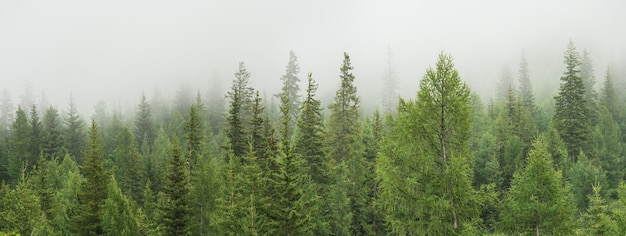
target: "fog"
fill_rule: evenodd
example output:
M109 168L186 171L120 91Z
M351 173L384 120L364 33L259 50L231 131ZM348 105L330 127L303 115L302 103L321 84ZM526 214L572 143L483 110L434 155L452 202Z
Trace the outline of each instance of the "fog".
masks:
M402 96L412 98L426 69L435 62L440 51L452 54L461 77L486 100L491 96L502 67L506 66L512 70L515 77L522 52L526 53L537 97L553 96L564 68L562 55L571 39L580 51L586 49L593 60L597 79L601 80L608 66L622 70L626 65L626 1L619 1L397 1L220 1L172 1L138 0L131 1L37 0L0 0L0 88L7 87L17 104L26 84L30 84L36 97L44 90L49 102L65 111L71 92L83 116L90 116L96 103L101 100L112 106L135 106L143 91L149 98L157 87L170 98L182 82L204 94L215 74L219 77L224 88L228 88L240 60L244 61L251 74L252 85L266 94L274 94L278 88L292 49L299 58L303 88L306 74L311 71L320 85L319 95L328 101L339 83L338 75L344 52L350 53L359 92L364 103L376 104L382 81L388 47L394 53Z

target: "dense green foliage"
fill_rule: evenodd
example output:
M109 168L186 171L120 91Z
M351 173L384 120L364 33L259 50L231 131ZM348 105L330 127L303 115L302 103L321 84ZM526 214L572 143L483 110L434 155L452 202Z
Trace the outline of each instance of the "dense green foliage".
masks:
M382 113L362 106L350 55L344 53L335 91L326 111L317 93L318 85L309 72L304 94L300 97L299 64L293 51L282 77L278 103L251 87L252 76L243 63L239 64L229 91L219 91L220 85L214 83L206 95L183 86L169 102L157 90L149 100L144 94L132 110L107 109L103 102L97 103L90 127L86 127L72 97L67 110L51 106L14 106L7 90L0 98L0 231L30 235L537 235L626 235L625 135L626 121L625 99L616 87L623 82L616 70L608 69L596 92L593 62L588 51L580 55L571 42L565 53L565 67L559 90L547 97L534 95L532 63L522 55L516 84L512 70L503 68L496 98L486 103L466 84L454 64L452 56L441 52L433 67L426 70L413 99L397 98L397 75L390 55L384 77Z

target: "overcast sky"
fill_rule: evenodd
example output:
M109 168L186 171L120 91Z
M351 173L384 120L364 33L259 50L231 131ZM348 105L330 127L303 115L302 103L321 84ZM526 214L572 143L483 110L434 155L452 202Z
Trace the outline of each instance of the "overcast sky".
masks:
M156 86L172 94L179 81L186 81L195 88L206 89L212 75L217 72L227 88L240 61L244 61L252 75L253 86L268 93L275 93L288 60L289 50L293 50L299 58L303 84L307 73L311 71L320 84L321 94L330 96L339 83L338 75L344 50L351 55L357 86L364 100L375 99L376 89L380 87L388 46L393 51L401 80L402 94L413 97L419 81L427 67L434 64L438 53L442 50L453 55L461 76L472 88L485 94L491 92L502 67L507 65L516 76L521 53L525 50L536 90L556 85L563 70L562 55L570 39L580 49L587 49L593 58L597 77L601 78L608 65L626 67L626 1L549 1L543 0L495 1L311 1L267 0L263 1L121 0L0 0L0 88L7 87L16 99L23 91L24 82L29 80L38 96L43 89L51 103L65 109L71 91L85 115L89 117L97 100L104 100L109 104L136 104L142 91L151 94Z

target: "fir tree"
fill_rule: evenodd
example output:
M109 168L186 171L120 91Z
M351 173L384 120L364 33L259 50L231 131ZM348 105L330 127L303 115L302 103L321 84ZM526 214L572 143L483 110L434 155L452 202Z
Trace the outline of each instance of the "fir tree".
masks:
M22 169L28 167L29 160L31 159L30 144L30 126L25 112L19 106L12 127L8 142L9 156L7 170L8 176L13 180L17 180Z
M156 137L153 121L152 114L152 110L150 104L148 103L144 94L142 94L141 99L136 116L135 125L135 135L138 145L140 151L145 155L151 153L154 141ZM145 149L148 152L144 152Z
M32 105L30 113L29 125L30 127L30 157L28 161L28 166L32 166L36 164L37 159L41 153L42 149L42 135L43 137L42 124L37 109L36 105Z
M42 148L43 154L46 159L52 159L56 158L61 159L62 155L62 151L63 141L61 135L61 128L59 115L56 109L51 106L46 111L43 118L42 129Z
M282 99L283 95L289 98L290 104L290 110L288 127L289 125L289 134L291 134L296 121L298 117L298 109L301 105L300 95L298 93L300 92L300 88L298 84L300 80L298 76L300 70L297 58L294 52L290 50L289 60L285 73L281 78L282 84L281 92L275 95L277 98Z
M69 108L66 114L66 118L64 122L65 126L63 132L63 136L64 146L72 157L76 159L77 163L82 164L83 157L82 153L85 147L86 140L84 130L84 123L78 112L74 102L73 96L70 96Z
M536 108L534 95L532 85L530 78L530 73L527 60L526 59L525 54L522 54L519 71L519 76L518 80L519 84L519 90L520 98L524 107L525 107L529 110L534 112Z
M559 93L555 98L554 124L556 128L567 147L568 153L570 157L575 157L581 150L586 153L590 153L589 141L590 135L590 123L588 115L590 111L585 96L586 90L585 83L580 76L580 57L571 40L564 56L565 57L566 71L561 79L561 83Z
M103 156L104 158L103 148L100 142L95 121L93 119L89 131L89 140L87 143L88 148L85 152L85 159L81 167L81 171L86 180L81 184L78 194L77 192L79 202L78 211L72 218L74 225L75 233L82 235L100 235L104 233L102 223L103 207L108 195L107 190L107 185L109 177L103 166Z
M606 108L615 122L619 120L618 104L618 100L615 89L614 80L614 76L609 67L606 73L605 79L602 85L600 97L600 105Z
M185 127L186 134L184 137L187 143L187 151L186 158L187 158L189 174L191 174L195 165L197 165L198 159L202 154L201 151L201 145L203 142L203 133L200 121L200 116L198 113L198 109L195 104L190 107L188 122L186 122Z
M250 108L250 102L252 98L253 89L248 86L250 74L245 67L244 62L239 62L239 69L235 75L233 82L232 88L228 95L231 101L230 104L229 114L227 116L228 127L227 130L227 136L230 142L230 147L236 157L242 158L247 150L245 139L247 132L246 127L248 127L245 122L248 120Z
M512 234L514 233L533 234L537 235L544 234L550 235L555 234L572 234L573 230L573 224L574 208L572 204L571 194L568 185L564 186L562 179L561 172L554 169L545 143L540 139L535 141L527 159L527 164L523 171L516 173L510 188L506 196L502 219L502 228L507 232Z
M191 211L189 203L189 179L187 166L185 162L184 157L181 153L178 143L178 138L174 136L172 139L172 148L171 157L166 175L165 176L165 182L163 190L167 199L165 209L161 209L164 213L163 221L162 223L165 228L166 235L186 235L189 231L189 215Z

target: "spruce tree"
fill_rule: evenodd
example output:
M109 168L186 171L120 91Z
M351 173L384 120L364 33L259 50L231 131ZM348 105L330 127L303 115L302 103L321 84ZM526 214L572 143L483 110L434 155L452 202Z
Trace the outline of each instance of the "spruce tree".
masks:
M32 166L35 165L38 158L41 153L42 149L42 135L43 137L42 124L37 109L36 105L32 105L30 113L29 121L30 131L30 157L28 161L28 166Z
M515 174L511 187L507 193L502 213L502 229L509 234L533 234L537 235L544 234L550 235L557 234L572 234L574 229L573 224L574 208L569 187L563 183L561 173L553 168L551 159L546 146L542 139L539 139L533 143L533 148L528 155L526 167L521 171Z
M311 73L308 73L308 79L307 94L302 106L296 126L297 130L295 138L294 150L296 154L300 155L306 160L309 167L309 172L314 182L319 185L326 184L327 182L325 175L325 166L327 163L323 148L323 122L324 118L322 114L321 104L319 100L315 98L315 94L319 85L313 80Z
M145 94L142 94L140 103L139 103L135 121L135 135L138 145L140 151L144 155L151 153L154 141L156 136L152 114L152 109L150 105L146 99Z
M172 148L171 157L167 171L165 175L165 181L163 191L166 197L166 204L164 209L161 209L164 213L162 224L165 228L166 235L186 235L189 231L189 216L191 212L189 201L190 188L189 184L188 167L185 162L185 158L182 154L178 143L178 139L175 135L172 139Z
M616 94L615 86L614 81L614 76L609 67L606 73L604 81L601 88L601 92L599 102L601 107L605 107L615 122L619 120L619 111L618 98Z
M83 151L85 147L86 140L84 130L84 123L82 119L78 113L76 106L74 102L73 96L70 96L70 101L69 106L64 123L63 135L64 147L73 158L75 158L78 164L82 164L83 158Z
M195 165L197 165L198 159L202 154L201 151L201 147L204 138L202 133L203 133L198 107L195 105L191 105L189 112L189 117L185 125L185 129L186 133L184 137L187 143L186 148L187 146L186 156L189 174L191 174Z
M282 99L283 95L289 98L290 104L290 110L288 127L289 125L289 134L292 134L292 131L299 114L298 115L298 110L301 105L300 95L298 93L300 92L300 88L298 84L300 82L300 78L298 76L300 70L297 58L294 52L290 50L289 55L289 60L285 73L281 78L282 84L281 92L275 95L277 98Z
M42 146L43 156L48 160L57 158L60 159L62 158L62 153L63 141L61 135L61 127L59 115L57 111L54 107L50 106L46 111L43 117L42 128Z
M246 136L248 133L246 121L250 120L250 112L253 89L249 87L248 83L249 83L250 74L245 67L244 63L240 61L238 70L235 74L231 90L228 94L230 101L230 108L227 117L228 126L226 132L230 143L230 147L233 153L236 157L243 158L244 155L247 149L246 140Z
M8 142L9 156L7 170L8 176L13 180L17 180L23 168L27 168L30 158L31 160L30 143L30 127L26 113L19 107L18 107L12 127Z
M457 234L471 230L479 215L479 209L483 201L481 195L472 187L473 169L471 168L474 161L468 150L471 127L471 100L469 87L461 80L450 56L441 53L435 68L429 68L420 83L420 87L416 101L400 101L398 117L392 124L392 130L381 146L377 164L379 204L384 212L386 221L392 234L407 235L443 235Z
M565 58L566 70L563 77L561 77L561 82L559 93L555 98L555 107L553 120L558 133L565 143L570 157L576 157L581 150L586 153L591 153L589 142L590 134L590 121L588 115L590 111L585 96L586 92L585 83L580 75L580 57L571 40L563 58ZM575 158L571 161L575 161Z
M82 183L77 194L79 202L78 211L72 218L75 233L81 235L100 235L104 233L102 223L103 207L108 195L107 190L107 185L109 177L103 166L103 158L104 156L102 144L100 142L95 121L92 120L90 129L88 130L89 139L87 143L87 148L84 153L85 159L81 167L81 172L85 179Z
M524 107L525 107L529 110L534 112L536 108L534 95L532 85L530 78L530 73L527 60L524 53L522 54L519 71L519 76L518 80L519 84L519 90L520 98Z
M361 127L359 115L360 102L354 82L355 77L352 73L353 68L348 54L344 52L344 60L340 70L340 74L341 84L335 95L334 102L328 106L331 113L327 127L326 136L327 134L326 144L328 148L327 155L336 163L344 163L349 170L345 173L349 183L348 194L353 219L350 225L350 231L354 234L365 234L368 230L365 209L367 200L366 171L364 155L364 148L362 142L361 131Z

